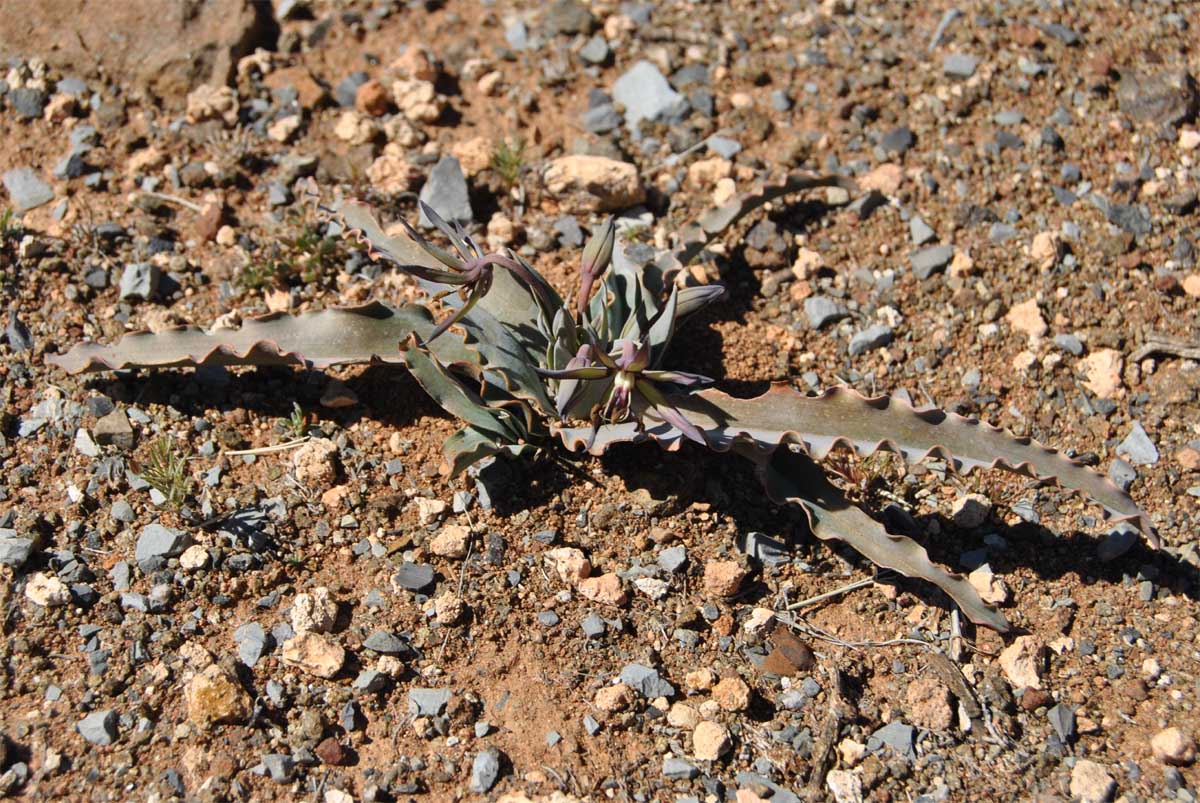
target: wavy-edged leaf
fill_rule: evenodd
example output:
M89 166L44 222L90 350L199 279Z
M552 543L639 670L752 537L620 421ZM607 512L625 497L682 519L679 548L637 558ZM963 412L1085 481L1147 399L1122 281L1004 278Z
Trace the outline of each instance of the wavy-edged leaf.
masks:
M756 398L740 399L713 389L669 396L671 403L702 431L711 448L727 452L738 438L748 439L769 450L785 440L795 440L816 458L822 458L838 445L850 447L862 457L883 449L896 452L912 463L935 454L959 471L967 472L979 468L1000 468L1039 479L1055 480L1059 485L1083 494L1103 506L1106 516L1119 522L1128 521L1143 532L1152 546L1159 546L1159 539L1148 517L1139 509L1130 497L1104 476L1029 438L1020 438L991 425L935 409L916 409L906 402L892 397L868 398L846 388L832 388L820 396L806 396L787 386L776 386ZM636 440L640 437L632 423L602 428L590 451L599 455L613 442ZM563 427L556 430L569 449L585 448L591 435L591 428ZM646 427L645 435L676 449L682 434L665 423Z
M473 427L464 427L451 435L443 444L443 463L439 471L444 475L454 477L471 465L502 450L502 446L488 433Z
M924 579L945 591L972 621L1001 632L1009 631L1009 624L1003 615L983 601L975 589L960 575L948 571L932 562L923 546L906 537L889 533L884 526L848 500L829 480L819 465L811 457L784 444L778 448L766 451L737 450L755 462L768 495L778 504L795 503L804 508L813 533L822 540L841 540L878 566L894 570L908 577Z
M310 368L373 362L402 362L399 345L413 333L426 338L435 324L425 308L409 304L394 308L376 301L360 306L332 308L299 314L275 313L245 320L239 328L205 331L195 327L181 327L153 333L143 331L126 334L114 345L83 343L64 354L47 356L47 361L71 373L132 368L163 368L187 366L298 365ZM446 363L472 360L472 355L457 338L445 338L435 341L439 358Z
M467 388L447 371L445 367L426 349L411 340L401 346L401 354L408 369L425 390L444 410L475 428L484 432L503 443L514 443L522 438L522 422L506 409L489 406L480 396Z
M341 203L336 212L344 228L355 235L357 240L368 248L368 252L371 256L389 261L400 266L409 265L417 265L434 270L443 270L445 265L432 254L424 249L408 236L396 237L387 235L375 217L370 206L360 202L349 200Z

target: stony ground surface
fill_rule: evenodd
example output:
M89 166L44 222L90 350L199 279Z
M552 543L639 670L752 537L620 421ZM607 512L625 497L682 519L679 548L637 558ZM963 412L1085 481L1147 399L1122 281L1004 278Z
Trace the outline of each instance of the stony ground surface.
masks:
M738 2L714 4L279 2L274 14L229 0L169 21L147 3L85 20L67 1L16 4L3 22L0 143L2 181L0 391L0 795L51 800L630 800L1195 800L1200 466L1200 306L1196 31L1188 3L1031 3ZM877 577L855 556L812 542L799 513L767 505L749 468L696 452L630 448L568 470L550 461L494 465L452 482L438 475L440 442L454 427L400 369L200 371L70 378L44 362L77 341L222 316L405 297L413 287L338 239L293 190L303 176L415 221L417 194L498 246L516 247L565 290L584 230L609 209L626 215L631 238L662 248L682 222L774 169L842 172L865 193L819 192L759 214L704 254L688 281L727 283L730 300L679 335L676 362L747 394L776 379L814 390L837 384L935 402L1067 450L1130 488L1167 544L1158 552L1100 524L1097 510L1057 490L998 475L945 476L945 466L844 458L829 465L873 512L975 582L1020 628L1008 637L960 626L946 600L919 583ZM237 454L306 437L299 449ZM789 612L788 604L845 589Z

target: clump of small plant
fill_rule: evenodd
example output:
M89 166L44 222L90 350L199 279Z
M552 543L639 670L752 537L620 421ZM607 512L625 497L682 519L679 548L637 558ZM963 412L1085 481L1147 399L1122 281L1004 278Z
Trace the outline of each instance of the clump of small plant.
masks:
M186 459L176 449L172 439L164 434L150 444L145 462L142 468L142 477L151 487L164 496L167 506L176 510L181 508L190 490L190 483L187 471Z
M520 172L525 163L524 151L525 147L524 139L517 138L512 141L505 139L496 144L491 155L491 167L508 187L515 186L519 179Z
M306 285L329 277L337 267L342 255L342 242L339 238L322 235L316 226L305 224L296 237L271 244L268 248L266 260L259 264L249 265L241 271L238 278L239 284L246 289L258 290L270 287L287 287L295 284Z
M817 462L841 446L865 457L886 449L913 463L934 454L953 469L1002 468L1042 479L1053 479L1098 501L1108 515L1137 527L1156 545L1155 530L1127 494L1099 474L1053 450L979 422L931 408L917 409L900 398L868 398L840 386L813 397L781 384L754 398L737 398L712 387L709 379L666 363L673 334L694 312L724 297L719 285L684 286L681 269L733 222L772 199L812 187L848 183L838 178L795 174L710 210L680 230L674 248L641 265L630 260L610 221L599 227L583 251L576 290L564 298L516 252L488 253L460 227L445 224L433 209L423 208L450 245L446 250L407 228L409 236L388 237L367 206L349 201L328 210L367 247L371 256L415 277L426 294L450 309L435 316L427 303L390 306L380 303L247 320L240 329L206 332L193 328L127 335L114 346L84 344L50 360L70 371L213 364L295 364L312 367L383 361L403 363L434 400L464 425L444 443L444 472L452 476L485 457L555 450L600 455L617 444L652 441L669 450L701 448L744 456L756 466L770 500L802 506L817 537L844 541L879 566L929 581L944 590L974 622L1005 631L1008 622L962 578L933 563L916 541L894 534L851 502Z

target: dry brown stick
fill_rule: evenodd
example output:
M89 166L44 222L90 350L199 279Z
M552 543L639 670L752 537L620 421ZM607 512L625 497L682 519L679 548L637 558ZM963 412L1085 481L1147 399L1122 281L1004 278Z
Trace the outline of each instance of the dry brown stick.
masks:
M1200 359L1200 342L1183 340L1160 335L1151 335L1146 342L1130 355L1130 359L1135 362L1157 354L1162 354L1189 359Z

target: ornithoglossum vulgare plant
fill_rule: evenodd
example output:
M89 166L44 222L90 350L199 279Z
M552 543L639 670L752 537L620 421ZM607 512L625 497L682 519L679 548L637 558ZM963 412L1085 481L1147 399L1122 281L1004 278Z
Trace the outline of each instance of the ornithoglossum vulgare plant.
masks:
M380 302L295 315L275 314L245 321L239 328L204 331L192 328L126 335L114 346L83 344L51 360L67 371L183 366L296 364L311 367L370 362L402 362L437 403L464 425L444 443L445 473L454 474L486 456L556 448L600 454L618 442L654 441L667 450L679 450L685 441L722 453L734 452L754 462L772 500L802 505L818 538L842 540L876 564L942 587L973 621L1004 631L1006 618L983 602L968 582L933 563L918 543L892 533L847 500L816 462L840 444L863 456L888 449L913 462L935 453L957 470L996 467L1058 482L1099 502L1108 516L1131 523L1157 545L1153 527L1129 497L1101 475L1048 448L984 424L934 409L917 409L897 398L868 398L840 387L813 398L782 384L755 398L736 398L709 386L709 380L665 363L675 329L695 311L722 298L718 286L681 286L679 270L732 222L774 198L812 187L843 183L842 179L793 174L709 211L680 231L674 248L641 265L630 260L611 223L602 226L584 250L578 290L566 300L517 253L487 253L466 232L425 209L450 244L448 252L407 227L408 236L388 237L366 206L349 200L327 210L377 258L415 277L440 311L435 315L429 304L384 305Z

